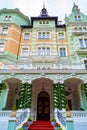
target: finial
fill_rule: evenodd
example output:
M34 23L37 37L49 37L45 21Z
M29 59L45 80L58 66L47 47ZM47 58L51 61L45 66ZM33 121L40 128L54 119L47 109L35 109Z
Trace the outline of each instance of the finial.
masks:
M43 8L45 8L45 4L44 0L43 1Z
M75 2L73 2L73 5L75 5Z

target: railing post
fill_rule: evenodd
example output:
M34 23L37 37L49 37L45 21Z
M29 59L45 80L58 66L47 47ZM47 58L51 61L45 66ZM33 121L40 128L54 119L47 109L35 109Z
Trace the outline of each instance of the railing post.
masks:
M70 116L69 118L66 118L66 130L74 130L74 127L73 120Z
M16 117L10 117L8 124L8 129L6 130L16 130Z

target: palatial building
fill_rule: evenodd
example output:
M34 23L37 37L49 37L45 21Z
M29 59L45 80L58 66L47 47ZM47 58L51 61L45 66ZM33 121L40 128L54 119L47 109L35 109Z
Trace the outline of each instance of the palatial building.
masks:
M69 16L65 16L65 25L55 16L50 16L47 11L44 5L39 16L29 18L22 13L19 9L8 9L4 8L0 10L0 113L8 112L16 104L17 109L25 109L29 107L31 116L32 116L33 120L51 120L55 113L55 109L60 110L60 114L65 108L67 103L68 103L71 113L75 130L86 130L87 126L87 93L87 16L81 12L78 6L74 4L72 10L71 14ZM57 117L61 124L63 123L58 116ZM3 118L1 113L0 118ZM5 127L4 130L8 130Z

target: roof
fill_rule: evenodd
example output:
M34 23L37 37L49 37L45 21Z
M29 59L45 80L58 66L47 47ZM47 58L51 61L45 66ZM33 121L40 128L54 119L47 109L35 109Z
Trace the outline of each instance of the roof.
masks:
M29 20L28 16L24 15L18 8L12 9L11 9L4 8L0 10L0 13L16 13L22 16L24 19Z

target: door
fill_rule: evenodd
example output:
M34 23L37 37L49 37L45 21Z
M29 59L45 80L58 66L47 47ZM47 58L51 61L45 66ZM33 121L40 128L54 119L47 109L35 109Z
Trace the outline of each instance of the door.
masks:
M37 120L50 120L50 98L48 93L44 91L44 92L39 93L37 101Z

